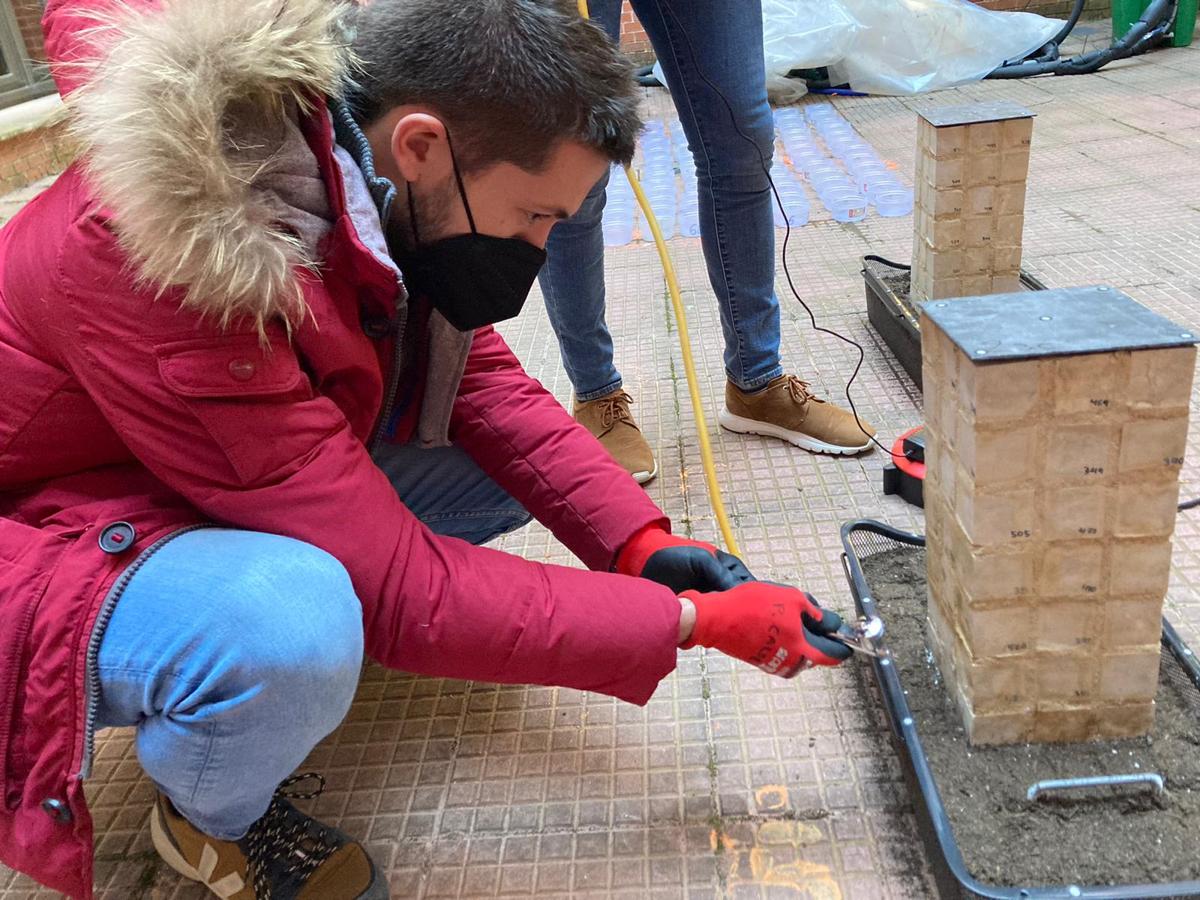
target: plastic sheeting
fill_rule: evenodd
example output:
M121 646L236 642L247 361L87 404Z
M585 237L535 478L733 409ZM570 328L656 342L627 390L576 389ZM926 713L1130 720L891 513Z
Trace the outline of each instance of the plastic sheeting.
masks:
M763 0L764 48L769 83L773 94L785 93L798 82L784 78L791 69L828 66L833 83L848 83L853 90L874 94L912 95L980 80L1006 60L1023 57L1044 45L1059 29L1063 22L1029 13L989 11L964 0Z

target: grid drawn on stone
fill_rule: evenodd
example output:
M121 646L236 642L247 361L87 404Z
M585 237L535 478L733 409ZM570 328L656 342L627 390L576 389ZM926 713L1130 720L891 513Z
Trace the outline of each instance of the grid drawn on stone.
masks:
M1079 154L1065 157L1078 167L1122 167L1122 159L1104 154L1115 145L1101 143L1137 130L1116 104L1131 94L1106 84L1138 85L1139 97L1148 86L1150 72L1179 72L1183 78L1173 82L1166 78L1148 89L1161 92L1175 103L1161 108L1178 113L1177 106L1196 106L1196 95L1187 93L1198 67L1196 49L1163 51L1112 67L1087 78L980 84L927 98L939 104L1003 97L1036 109L1039 117L1034 147L1025 249L1029 266L1057 286L1068 286L1066 279L1115 283L1128 264L1163 273L1156 283L1138 285L1130 294L1165 315L1186 322L1200 294L1187 249L1200 231L1195 184L1187 175L1188 150L1200 146L1200 126L1178 127L1169 123L1147 132L1179 150L1175 164L1136 185L1112 185L1104 189L1074 187L1047 166L1034 187L1041 152L1072 146ZM909 251L903 240L912 220L901 219L886 233L874 227L885 222L867 220L861 228L839 228L826 224L800 230L805 239L791 248L788 257L803 295L818 309L862 321L862 284L857 272L857 255L873 250L904 262ZM858 811L868 817L868 844L877 850L880 867L873 878L860 876L852 854L848 869L834 872L841 898L918 898L932 896L918 848L913 847L911 813L888 810L881 814L863 798ZM680 825L677 843L649 849L653 874L656 859L673 872L659 896L715 897L719 885L706 827ZM1179 515L1167 609L1192 645L1196 647L1200 622L1200 511ZM796 572L795 558L814 559L808 568L830 598L846 604L846 586L836 559L839 549L814 522L796 530L793 549L779 549L779 524L766 523L755 540L762 546L770 545L769 566ZM835 100L839 109L880 152L896 159L913 143L916 99L869 98L852 101ZM674 383L659 363L667 352L675 354L674 335L663 328L652 344L632 329L618 343L618 354L631 355L630 340L636 342L635 363L624 362L627 377L638 366L638 396L645 394L634 413L646 418L650 387L656 399L674 396ZM875 423L888 438L920 417L920 404L910 383L886 365L860 381L864 393L879 395ZM610 313L641 306L644 296L662 297L662 285L652 247L645 261L609 253L610 271L618 269ZM880 494L875 480L884 455L877 452L862 462L870 472L849 497L855 514L874 516L921 532L921 512ZM526 326L527 313L517 320L523 353L535 354L536 376L543 378L562 402L570 402L570 389L559 368L552 336L541 321ZM438 860L442 842L416 838L391 843L387 857L396 897L421 896L420 860L427 846ZM756 479L780 457L767 450L768 443L715 433L714 443L722 456L723 487L753 465ZM673 474L669 490L652 490L652 495L673 517L681 514L685 496L694 526L716 536L697 469L691 468L686 482ZM778 283L784 306L784 354L789 370L805 375L806 352L816 353L814 368L842 365L838 350L823 348L808 352L808 322L789 316L785 285ZM596 866L595 860L562 856L552 843L547 857L537 859L534 891L544 896L567 896L576 865ZM133 857L101 863L98 869L98 895L106 900L128 900L147 860ZM536 558L578 565L542 528L534 527L504 540ZM804 486L810 499L823 499L829 510L847 485L815 463ZM0 868L1 900L43 899L58 896ZM1200 435L1192 428L1182 480L1184 497L1200 494ZM160 870L150 895L198 899L209 895L203 889L186 885ZM668 442L684 427L692 428L685 397L678 420L670 402L660 411L660 432ZM332 742L329 761L338 766L343 753L352 771L368 753L366 745ZM132 830L148 809L145 802L128 796L120 800L123 819ZM716 410L723 376L719 363L708 371L707 409ZM711 304L702 265L687 277L701 307ZM795 478L775 476L778 494L757 491L779 507L795 485ZM724 896L770 896L766 885L739 883L730 890L727 883ZM830 854L839 868L844 865L836 848L843 838L853 844L857 838L839 835L835 810ZM128 731L102 735L100 745L130 746ZM1098 254L1084 266L1071 263L1072 248ZM612 888L612 896L655 896L654 890ZM468 862L465 856L460 869L504 867L504 862ZM766 683L780 691L807 691L806 683ZM853 751L873 760L878 756L868 746L850 738ZM651 113L661 115L669 108L664 93L658 91ZM720 336L716 330L697 336L708 339L719 358ZM757 497L746 497L746 521L758 513ZM1101 251L1120 247L1113 272ZM149 845L143 830L129 849L135 853ZM884 352L877 342L868 346L869 359ZM1157 156L1158 144L1146 142L1146 152ZM747 670L751 690L760 676ZM646 828L648 842L662 829ZM663 322L664 305L650 326ZM896 410L887 410L889 399L897 399ZM379 825L381 835L395 823ZM377 810L374 820L391 815ZM1088 126L1087 119L1109 125ZM423 680L393 676L416 684ZM687 827L701 829L689 837ZM1043 207L1052 211L1037 219ZM89 794L101 786L88 784ZM603 861L611 867L614 855Z

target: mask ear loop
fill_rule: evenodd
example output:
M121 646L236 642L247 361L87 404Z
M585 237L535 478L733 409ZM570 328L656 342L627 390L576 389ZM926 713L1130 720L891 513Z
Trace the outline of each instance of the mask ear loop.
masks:
M415 204L413 192L412 183L406 181L406 185L407 203L410 216L410 224L412 229L414 246L419 248L421 244L415 213Z
M453 170L457 185L471 229L472 234L478 234L472 212L466 195L464 182L459 169L453 147L449 131L447 126L446 131L447 141L451 156Z

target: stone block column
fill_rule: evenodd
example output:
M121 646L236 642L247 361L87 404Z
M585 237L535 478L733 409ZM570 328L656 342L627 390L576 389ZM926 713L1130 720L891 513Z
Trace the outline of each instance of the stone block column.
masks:
M1031 112L1014 104L998 103L948 107L931 110L919 116L914 222L915 230L910 296L916 300L978 295L1019 290L1025 193L1033 121Z
M930 635L935 657L973 743L1051 742L1134 736L1150 730L1158 679L1160 618L1166 591L1196 352L1192 333L1151 312L1116 290L1102 287L1018 293L927 302L921 311L927 473L925 485Z

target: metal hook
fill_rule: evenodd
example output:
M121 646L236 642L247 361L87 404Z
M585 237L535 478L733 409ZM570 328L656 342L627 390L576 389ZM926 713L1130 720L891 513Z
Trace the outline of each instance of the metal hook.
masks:
M829 635L855 652L874 657L881 657L887 655L886 651L880 651L874 646L874 642L881 638L884 632L884 623L878 616L861 616L854 625L844 625L842 630Z

